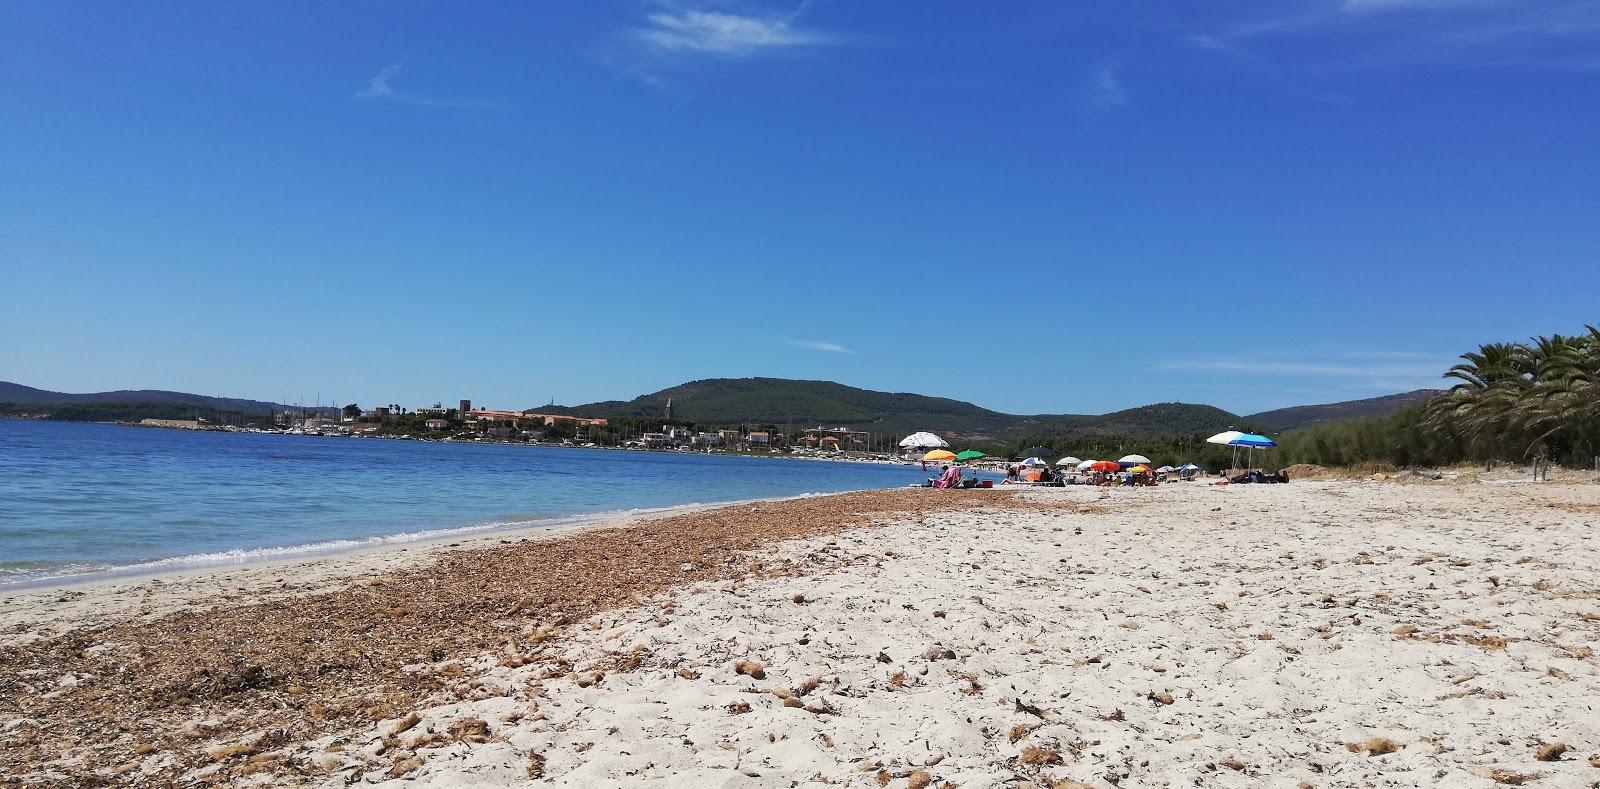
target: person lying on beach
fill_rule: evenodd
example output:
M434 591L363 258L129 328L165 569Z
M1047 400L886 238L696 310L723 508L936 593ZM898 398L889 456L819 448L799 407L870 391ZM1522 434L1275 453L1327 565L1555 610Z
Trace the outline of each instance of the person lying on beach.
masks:
M1274 474L1266 474L1257 470L1250 470L1242 474L1231 478L1230 482L1237 483L1280 484L1289 482L1287 475L1281 472Z

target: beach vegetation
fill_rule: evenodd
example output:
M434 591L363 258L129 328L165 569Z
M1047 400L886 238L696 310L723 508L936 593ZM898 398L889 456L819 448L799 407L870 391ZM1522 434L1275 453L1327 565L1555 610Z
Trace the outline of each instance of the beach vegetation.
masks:
M1275 459L1281 464L1310 463L1327 466L1353 466L1378 463L1402 467L1477 463L1549 461L1588 467L1600 453L1600 328L1589 326L1583 334L1541 336L1522 343L1494 342L1467 353L1442 375L1453 383L1450 389L1422 403L1405 406L1386 416L1335 422L1282 434Z

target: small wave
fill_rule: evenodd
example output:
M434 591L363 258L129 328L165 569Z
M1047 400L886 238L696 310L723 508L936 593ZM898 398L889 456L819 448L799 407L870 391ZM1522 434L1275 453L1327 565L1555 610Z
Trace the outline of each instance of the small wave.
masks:
M632 508L564 516L511 519L461 527L422 530L383 535L327 540L294 545L229 550L191 554L123 564L28 566L17 564L0 569L0 589L13 589L71 583L80 583L111 578L195 569L244 565L272 561L339 554L388 545L424 542L440 542L454 538L534 528L550 528L579 525L617 519L671 513L724 504L692 503L663 507Z

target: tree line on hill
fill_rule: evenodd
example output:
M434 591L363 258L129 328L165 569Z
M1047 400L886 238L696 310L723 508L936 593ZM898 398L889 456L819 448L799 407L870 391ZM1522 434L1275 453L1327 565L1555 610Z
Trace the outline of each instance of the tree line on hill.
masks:
M135 422L146 419L185 420L201 419L217 425L271 426L271 415L255 412L205 407L177 402L141 401L134 402L95 401L89 402L45 403L16 403L0 402L0 416L43 419L54 421L120 422Z
M1584 334L1539 336L1522 343L1490 343L1464 355L1444 375L1455 382L1450 390L1421 404L1404 407L1385 417L1343 421L1286 433L1279 439L1278 462L1341 465L1376 463L1409 466L1500 461L1518 463L1546 460L1573 466L1592 466L1600 452L1600 329L1588 325Z

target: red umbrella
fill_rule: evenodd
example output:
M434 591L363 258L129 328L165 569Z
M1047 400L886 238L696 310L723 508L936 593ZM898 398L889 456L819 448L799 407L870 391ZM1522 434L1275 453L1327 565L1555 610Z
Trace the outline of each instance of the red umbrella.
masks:
M1121 467L1117 462L1109 461L1097 461L1089 467L1091 470L1099 472L1110 472L1119 471Z

